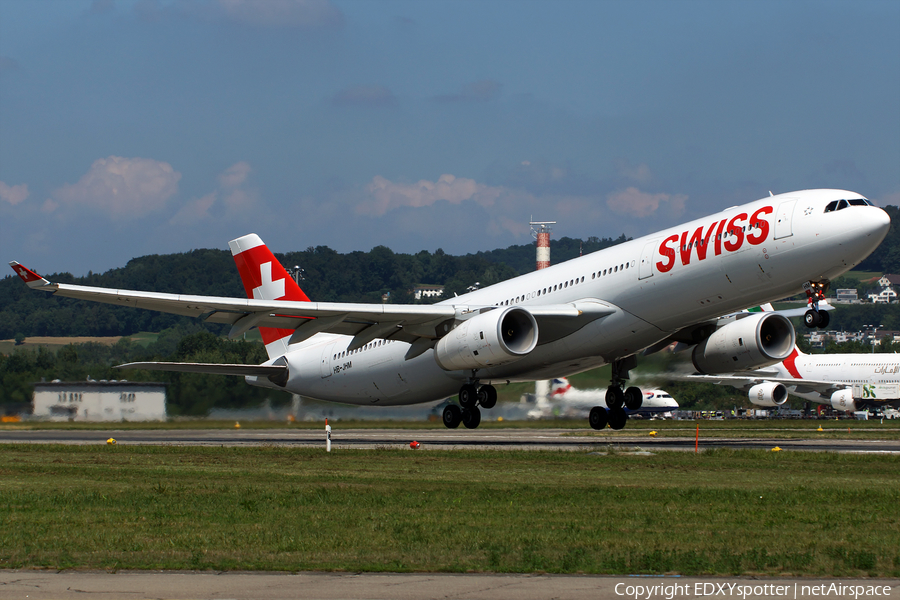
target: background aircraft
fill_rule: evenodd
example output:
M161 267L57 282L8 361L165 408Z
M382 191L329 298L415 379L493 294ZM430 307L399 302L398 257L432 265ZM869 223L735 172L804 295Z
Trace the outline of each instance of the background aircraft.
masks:
M678 376L678 380L708 382L735 387L747 391L750 402L760 406L773 407L784 405L789 394L800 398L848 412L891 405L900 405L900 354L805 354L795 346L790 356L785 360L764 369L724 375L698 375ZM804 315L804 323L809 326L806 309L798 309L775 311L771 304L765 304L755 309L762 312L776 312L788 317ZM835 310L832 305L823 305L818 310Z
M606 407L593 406L588 420L593 428L623 428L628 418L623 406L639 409L644 396L635 385L624 389L638 352L658 350L675 341L694 345L693 361L704 374L763 368L786 359L794 347L795 332L787 318L773 313L750 314L726 322L715 316L797 293L804 286L827 283L859 263L881 243L891 225L888 215L857 193L840 190L807 190L772 196L431 305L352 304L310 301L258 236L251 234L229 242L248 299L190 296L52 283L15 261L10 265L30 287L64 296L199 317L209 322L231 324L231 338L258 326L270 359L261 365L134 363L123 367L245 376L246 382L324 400L354 404L398 405L431 402L458 392L459 405L449 404L442 413L445 426L477 427L482 417L479 407L490 410L497 401L495 383L562 377L611 363L613 379L606 393Z
M900 406L900 354L804 354L796 348L786 360L766 368L743 373L735 373L724 375L691 375L683 377L684 380L706 382L732 386L747 391L750 402L758 406L777 407L785 403L789 395L832 407L837 410L850 412L889 405Z
M607 408L605 404L605 390L599 389L578 389L572 386L567 378L554 378L551 383L548 397L536 397L536 406L527 413L527 417L537 419L561 416L571 416L589 411L595 406ZM634 411L625 406L626 413L630 416L637 414L642 416L663 415L679 408L678 404L674 398L663 390L657 389L642 389L643 401L640 407Z

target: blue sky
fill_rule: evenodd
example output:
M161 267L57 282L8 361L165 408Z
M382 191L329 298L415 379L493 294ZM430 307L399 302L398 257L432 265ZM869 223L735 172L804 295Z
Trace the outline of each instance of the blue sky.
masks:
M660 0L570 1L113 0L0 0L0 257L43 271L97 272L125 264L131 257L209 247L226 249L229 240L254 231L279 253L322 244L343 252L385 245L402 252L440 249L458 254L530 242L528 219L559 221L553 236L638 236L769 194L816 186L857 190L882 206L900 203L900 1L802 2Z

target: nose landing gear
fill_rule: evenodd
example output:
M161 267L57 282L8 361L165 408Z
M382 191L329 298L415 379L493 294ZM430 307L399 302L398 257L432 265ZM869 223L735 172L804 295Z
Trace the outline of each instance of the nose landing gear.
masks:
M809 308L804 315L804 323L807 328L818 328L823 329L827 327L830 321L830 316L825 310L819 310L818 303L825 298L825 294L830 283L826 281L824 282L806 282L803 287L807 296L807 301Z

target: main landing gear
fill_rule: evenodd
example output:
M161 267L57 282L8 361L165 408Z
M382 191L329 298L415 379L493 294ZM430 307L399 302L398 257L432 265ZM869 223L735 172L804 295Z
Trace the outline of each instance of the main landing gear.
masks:
M636 357L632 355L623 359L613 361L611 384L606 391L606 407L598 406L593 407L589 414L589 425L596 430L603 430L607 425L616 431L625 427L628 417L625 407L632 411L637 410L641 407L643 400L643 394L639 388L632 386L623 389L628 378L628 371L636 366Z
M497 390L491 385L485 385L477 386L477 380L473 383L468 383L462 386L458 395L459 405L451 404L445 407L443 414L443 423L447 428L456 429L461 422L466 428L471 429L477 428L481 421L481 413L479 406L485 409L490 409L495 406L497 399Z
M829 282L807 282L803 287L806 293L809 308L804 315L804 323L807 328L818 328L822 329L827 327L830 321L830 315L825 311L819 310L818 305L819 301L824 300L826 292L828 288Z

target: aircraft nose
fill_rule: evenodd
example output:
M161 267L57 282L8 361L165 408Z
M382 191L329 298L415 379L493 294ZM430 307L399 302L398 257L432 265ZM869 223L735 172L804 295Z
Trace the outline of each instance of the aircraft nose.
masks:
M887 235L891 222L889 214L881 208L877 208L877 210L872 212L872 223L874 231L873 233L881 236L882 240Z

